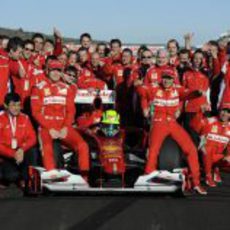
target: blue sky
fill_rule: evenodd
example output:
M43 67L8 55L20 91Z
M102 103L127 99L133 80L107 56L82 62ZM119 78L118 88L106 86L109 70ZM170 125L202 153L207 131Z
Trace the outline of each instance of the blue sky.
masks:
M185 32L195 32L194 43L198 45L208 40L217 38L219 34L230 29L230 0L193 0L191 1L181 0L105 0L88 1L84 0L80 1L76 0L41 0L37 1L27 0L1 0L0 27L21 28L32 31L40 31L46 33L52 33L53 26L59 28L65 36L78 38L81 33L86 31L92 34L93 38L98 39L107 40L118 37L124 42L141 43L164 43L171 38L175 38L182 42L182 37Z

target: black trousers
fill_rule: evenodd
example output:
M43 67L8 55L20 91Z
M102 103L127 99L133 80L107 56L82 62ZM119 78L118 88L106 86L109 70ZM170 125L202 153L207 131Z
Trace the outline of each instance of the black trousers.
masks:
M189 134L195 145L198 146L200 141L199 135L190 127L190 122L196 114L194 113L187 112L183 114L183 125L185 129Z
M23 162L21 164L17 165L14 159L4 158L2 162L0 164L0 180L5 183L10 183L18 181L20 179L22 179L27 180L28 176L28 167L31 166L36 166L40 165L41 160L40 159L40 155L37 147L33 147L25 153Z

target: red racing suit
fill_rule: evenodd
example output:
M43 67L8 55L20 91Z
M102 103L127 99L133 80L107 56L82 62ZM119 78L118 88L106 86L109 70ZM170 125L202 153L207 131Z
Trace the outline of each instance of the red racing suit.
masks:
M44 167L48 170L54 169L56 167L54 159L53 148L53 140L49 132L50 129L54 129L58 131L67 126L67 134L65 138L61 139L62 142L67 145L77 153L79 154L79 166L80 170L85 171L89 171L89 152L88 147L86 143L80 135L72 126L74 120L75 110L74 100L75 94L71 87L60 81L60 82L53 83L50 81L42 82L35 87L32 92L31 101L32 109L32 113L34 117L40 126L39 131L39 138L43 156Z
M208 77L199 71L194 70L190 70L186 72L185 72L183 76L182 85L186 88L192 91L197 90L201 90L207 93L206 94L206 95L186 101L185 106L185 112L202 112L202 106L206 106L210 107L210 98L209 81Z
M227 149L227 155L229 155L230 154L229 149L230 151L230 123L225 124L221 122L218 118L214 117L205 119L207 118L200 119L199 115L193 122L198 128L199 132L201 136L200 148L203 153L203 159L205 172L207 177L211 176L212 174L212 169L214 165L218 165L224 157L224 150Z
M8 92L9 91L8 87L9 75L9 66L8 62L9 60L8 56L0 54L0 105L1 107L4 103L4 100L5 96Z
M14 60L10 59L9 64L10 75L12 79L14 87L14 91L18 94L20 95L22 102L22 106L24 103L24 99L25 101L26 97L30 96L31 88L31 76L33 69L32 65L29 60L22 59L18 60ZM24 74L23 76L21 75L20 74L20 69L23 70Z
M160 66L154 65L156 66L152 66L147 72L144 80L144 84L147 86L150 86L158 83L159 85L161 82L161 76L163 71L170 69L170 70L174 70L176 76L175 81L176 84L180 84L179 83L178 75L176 69L168 65Z
M130 70L134 69L134 65L130 64L131 65L124 65L120 63L119 63L115 65L109 64L105 64L104 68L104 72L108 75L111 75L113 78L115 82L115 86L117 86L123 82L124 80L124 75L123 77L124 70L129 68Z
M90 113L91 112L86 112L82 114L82 115L78 117L76 122L77 122L78 129L79 128L87 128L94 124L96 124L100 122L102 117L103 111L100 109L96 109L98 110L95 110Z
M170 66L175 67L176 68L180 63L179 57L177 55L173 57L170 57L169 60Z
M33 64L35 69L39 70L43 70L44 66L45 66L45 62L46 58L45 55L44 55L40 53L36 53L32 56L31 60L32 58L32 62Z
M10 115L6 112L2 111L0 115L0 156L11 158L14 158L14 155L17 149L20 148L25 152L35 145L36 143L36 135L29 118L28 116L22 113L21 113L17 116L13 117L11 116L12 119L15 123L15 134L12 130L11 124L10 121ZM17 144L16 144L15 148L12 148L12 139L16 139Z
M107 88L107 86L105 82L101 80L96 78L94 74L89 70L86 68L84 68L82 69L77 82L77 87L78 85L79 89L87 89L91 88L96 89L103 90Z
M222 104L230 104L230 66L229 62L225 64L226 72L224 76L224 78L221 91L224 91L220 94L222 94L220 99L220 108Z
M193 143L187 132L177 123L176 119L179 114L177 114L180 107L180 100L190 96L189 92L180 86L173 86L165 90L161 85L154 88L153 87L146 91L146 93L142 95L142 101L141 101L143 110L149 109L150 105L153 104L154 108L154 113L152 117L150 134L149 139L149 151L147 163L145 170L146 173L150 173L157 169L157 161L161 146L166 137L170 135L179 145L186 156L193 180L194 187L200 184L200 174L199 169L198 154L196 148Z

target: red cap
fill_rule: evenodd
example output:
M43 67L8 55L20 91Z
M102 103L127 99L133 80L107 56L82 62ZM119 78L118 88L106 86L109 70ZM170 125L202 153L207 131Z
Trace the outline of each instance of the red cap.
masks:
M63 65L60 61L56 60L51 60L49 61L48 62L48 66L47 64L48 69L52 70L53 69L57 69L62 70L63 69Z
M176 74L174 70L169 68L164 70L163 70L161 74L162 79L164 77L170 77L174 79L176 78Z

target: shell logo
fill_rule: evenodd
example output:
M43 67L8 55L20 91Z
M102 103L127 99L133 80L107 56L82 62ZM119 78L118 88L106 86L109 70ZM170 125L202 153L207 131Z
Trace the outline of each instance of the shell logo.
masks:
M108 152L106 151L110 152L119 151L122 149L118 146L114 145L106 145L108 146L103 146L102 149L102 151L105 151Z

